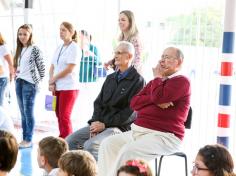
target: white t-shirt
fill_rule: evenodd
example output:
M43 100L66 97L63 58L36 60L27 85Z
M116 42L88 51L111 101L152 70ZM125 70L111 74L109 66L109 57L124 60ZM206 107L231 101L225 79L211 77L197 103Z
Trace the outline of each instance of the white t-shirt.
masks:
M0 75L0 79L2 77L9 77L9 67L7 62L4 57L5 56L11 53L10 52L9 50L8 50L6 45L4 44L2 45L0 45L0 57L1 63L0 63L2 66L3 69L3 73L4 74Z
M55 75L63 71L68 65L69 64L76 64L76 65L72 72L65 76L66 77L61 78L56 81L56 90L78 90L79 86L78 87L79 81L79 62L82 56L82 54L81 50L78 45L74 42L72 42L67 46L63 46L63 44L57 48L55 52L52 61L53 66L54 64L54 75Z
M10 116L8 116L6 111L5 111L3 107L0 106L0 129L3 130L10 132L13 134L15 134L15 131L12 119L11 120Z
M59 168L55 168L51 170L50 173L47 173L45 170L45 174L44 172L43 176L57 176L57 174L59 170Z
M32 76L30 72L30 65L29 63L30 57L32 50L33 46L28 46L23 48L21 53L18 59L17 77L18 78L19 78L23 79L33 84L35 84L32 78Z

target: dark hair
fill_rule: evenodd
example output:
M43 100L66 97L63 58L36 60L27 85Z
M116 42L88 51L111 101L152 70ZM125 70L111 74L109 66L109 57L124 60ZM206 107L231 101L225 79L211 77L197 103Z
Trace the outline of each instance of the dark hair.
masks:
M0 31L0 45L6 44L5 43L5 41Z
M16 138L10 133L2 130L0 130L0 170L2 171L9 172L15 165L17 159L18 151L18 146Z
M203 161L203 162L207 167L208 169L214 173L214 175L219 176L235 176L234 172L233 174L234 165L232 157L229 152L223 145L217 144L215 145L207 145L200 149L198 153L198 155L202 157Z
M96 162L94 158L89 152L81 150L73 150L75 151L70 151L62 155L60 159L58 164L60 169L61 169L69 175L67 176L97 176L97 169Z
M85 30L80 30L80 33L85 36L88 37L89 37L89 35L87 31Z
M84 36L88 38L91 43L92 40L92 35L87 32L86 30L80 30L80 33Z
M150 168L146 162L142 160L128 160L125 165L120 167L117 172L117 176L119 176L119 173L123 172L137 176L151 176L153 175L151 170Z
M18 64L18 59L23 48L24 47L22 43L20 42L18 34L20 29L24 29L28 31L30 34L29 40L27 42L27 46L29 46L33 44L34 42L33 43L32 30L32 25L28 24L25 24L23 25L18 28L17 35L17 45L16 52L14 58L14 67L17 68Z
M62 154L64 154L68 149L68 145L64 139L57 137L50 136L42 139L39 143L39 147L40 155L45 157L48 161L49 165L53 168L57 168L58 166L58 161Z
M67 29L71 32L70 33L74 34L72 36L72 40L77 43L78 41L78 36L77 32L74 28L72 24L68 22L62 22L62 24L60 25L62 25Z
M138 34L138 30L136 25L134 15L132 11L128 10L124 10L120 12L120 14L124 14L128 19L129 23L129 27L128 36L129 34L127 41L129 41L130 42L132 37L136 36ZM122 31L119 37L119 41L125 40L124 39L124 35Z

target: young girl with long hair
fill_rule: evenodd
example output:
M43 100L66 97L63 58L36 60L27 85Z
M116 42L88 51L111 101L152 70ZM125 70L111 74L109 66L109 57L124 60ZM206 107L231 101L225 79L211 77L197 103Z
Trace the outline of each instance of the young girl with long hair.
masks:
M19 143L19 148L26 148L32 146L32 140L33 132L35 121L34 112L34 108L36 92L40 83L45 75L45 66L44 61L41 50L37 46L33 44L33 39L32 28L30 24L25 24L20 26L17 32L17 46L14 58L14 65L16 76L16 82L15 80L16 88L16 94L19 107L21 115L21 121L23 132L23 140Z

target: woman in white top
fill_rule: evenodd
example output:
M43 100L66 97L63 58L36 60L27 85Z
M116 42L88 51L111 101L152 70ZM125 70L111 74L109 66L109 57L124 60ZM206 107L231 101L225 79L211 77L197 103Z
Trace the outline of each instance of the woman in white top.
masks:
M49 73L50 78L49 83L49 90L53 92L54 96L55 94L57 98L56 115L58 119L59 129L60 134L59 136L63 138L67 137L72 131L71 119L70 118L72 110L78 94L79 71L78 70L79 66L78 66L81 56L81 51L78 46L77 41L77 33L71 23L67 22L63 22L60 26L60 37L64 42L56 50L53 57L52 62Z
M0 58L2 65L2 73L0 75L0 105L3 105L3 102L4 92L7 85L8 79L9 78L11 82L13 74L14 73L13 64L13 60L12 56L9 51L5 43L5 41L1 33L0 34Z
M40 81L42 80L45 74L45 66L41 51L37 46L33 45L32 32L31 25L25 24L20 26L17 33L17 45L16 52L14 58L14 66L16 70L16 91L17 99L19 107L21 114L21 118L23 133L23 141L19 144L19 148L26 148L32 146L32 139L35 119L34 121L34 108L36 91Z
M121 32L119 36L118 41L127 41L133 44L135 51L134 60L133 58L132 64L134 67L138 72L138 73L142 74L142 61L141 57L143 50L141 38L139 37L139 33L138 29L136 25L135 18L133 12L129 10L124 10L119 13L119 17L118 21L120 30ZM114 70L116 66L114 64L114 59L113 59L111 60L110 60L106 63L104 65L107 70L110 65Z

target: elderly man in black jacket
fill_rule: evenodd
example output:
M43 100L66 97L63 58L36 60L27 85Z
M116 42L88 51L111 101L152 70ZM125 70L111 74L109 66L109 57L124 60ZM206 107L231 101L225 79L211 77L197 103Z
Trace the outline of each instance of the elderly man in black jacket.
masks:
M133 111L130 107L130 102L131 98L139 92L143 88L145 83L144 79L136 70L131 64L132 60L134 56L134 48L132 44L125 41L121 41L118 45L115 50L114 54L115 60L115 64L117 68L115 72L107 76L107 77L98 96L94 102L94 111L92 117L88 122L89 125L76 131L67 137L66 140L68 142L70 150L77 149L83 149L89 151L95 158L97 160L99 146L102 140L107 137L115 134L130 130L130 126L133 121L135 117L135 113Z

